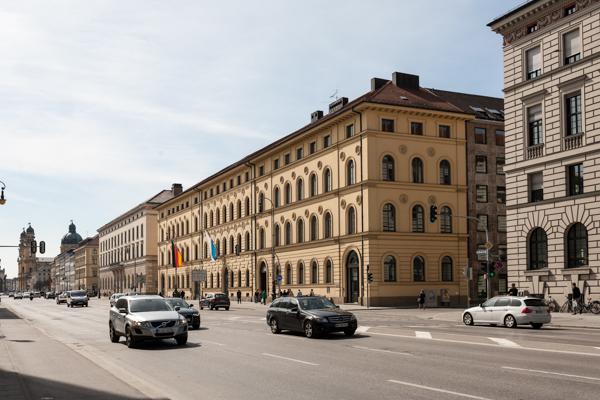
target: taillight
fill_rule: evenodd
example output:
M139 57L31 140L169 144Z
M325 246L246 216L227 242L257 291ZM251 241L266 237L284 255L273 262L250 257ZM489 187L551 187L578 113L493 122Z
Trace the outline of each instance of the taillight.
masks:
M529 307L524 307L521 311L521 313L526 314L534 312L532 311L534 310L527 308Z

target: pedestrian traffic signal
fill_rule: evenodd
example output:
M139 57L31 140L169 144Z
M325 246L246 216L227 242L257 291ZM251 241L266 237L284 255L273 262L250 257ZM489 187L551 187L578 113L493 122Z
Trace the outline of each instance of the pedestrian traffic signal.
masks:
M430 222L433 223L437 220L437 216L438 214L437 210L437 206L433 205L431 205L430 208Z
M31 252L32 254L36 254L37 250L37 242L34 240L33 239L30 245L31 245Z
M41 254L44 254L45 252L45 241L40 241L39 246L39 250Z
M372 272L368 272L367 275L367 279L369 283L372 283L374 279L373 277L373 273Z

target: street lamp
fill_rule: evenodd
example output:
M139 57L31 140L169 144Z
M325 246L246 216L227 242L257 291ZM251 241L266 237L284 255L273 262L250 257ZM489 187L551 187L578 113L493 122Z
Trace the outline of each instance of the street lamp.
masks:
M2 205L6 203L6 200L4 196L4 190L6 187L5 183L1 181L0 180L0 184L3 186L0 189L0 205Z

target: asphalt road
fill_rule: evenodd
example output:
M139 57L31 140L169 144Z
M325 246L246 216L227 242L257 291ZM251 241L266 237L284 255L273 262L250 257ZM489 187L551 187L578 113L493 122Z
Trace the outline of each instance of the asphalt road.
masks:
M59 393L62 389L85 388L89 381L90 397L174 399L449 399L599 399L600 389L600 330L545 328L539 331L526 328L508 329L500 327L465 327L458 321L443 321L400 310L373 310L356 312L359 322L358 334L350 338L338 334L319 339L308 339L293 333L271 334L264 320L265 307L260 305L233 306L229 311L202 311L202 328L190 333L187 347L177 347L174 341L143 344L139 349L128 349L123 342L112 344L108 337L108 303L104 300L93 300L88 308L69 309L50 300L4 300L0 307L6 306L22 319L0 319L0 333L9 357L23 375L34 376L36 363L22 363L26 359L38 360L38 364L57 369L55 374L44 378L48 388L42 395L35 391L31 398L82 398ZM30 345L38 341L46 342L48 350L60 345L63 350L51 354L39 349L37 354ZM14 342L30 338L35 342ZM62 370L66 359L70 368Z

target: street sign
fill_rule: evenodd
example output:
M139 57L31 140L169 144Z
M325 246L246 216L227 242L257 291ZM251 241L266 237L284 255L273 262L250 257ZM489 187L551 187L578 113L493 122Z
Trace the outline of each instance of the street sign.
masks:
M202 270L192 270L192 281L195 282L202 282L206 280L206 271Z
M276 279L277 279L278 284L282 284L281 283L283 279L282 275L277 275Z
M488 242L485 243L485 246L487 250L491 250L493 248L493 244L492 243L488 241Z
M488 254L488 250L484 249L479 249L476 251L476 255L479 257L484 257Z

